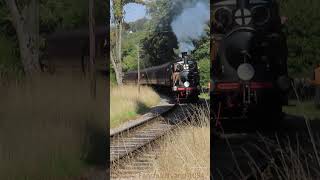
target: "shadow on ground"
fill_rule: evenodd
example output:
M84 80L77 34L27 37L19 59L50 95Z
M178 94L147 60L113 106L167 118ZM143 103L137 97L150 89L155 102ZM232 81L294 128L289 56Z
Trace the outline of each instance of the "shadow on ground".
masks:
M85 145L84 149L85 154L84 159L87 164L92 166L101 167L106 167L109 160L108 151L107 153L108 148L107 139L106 131L100 127L99 128L92 126L89 125L87 130L88 132L87 142Z
M147 112L150 108L144 103L141 101L136 101L137 106L136 109L136 113L139 114L143 114Z

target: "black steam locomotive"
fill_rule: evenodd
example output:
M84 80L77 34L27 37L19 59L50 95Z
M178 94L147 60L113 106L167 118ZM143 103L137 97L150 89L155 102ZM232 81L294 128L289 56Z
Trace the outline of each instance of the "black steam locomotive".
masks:
M144 69L140 69L140 84L165 88L167 90L169 90L170 94L174 96L177 102L186 101L194 102L198 100L198 96L200 91L200 81L198 67L196 61L192 60L186 53L182 53L182 57L177 60L173 62L169 62L165 64ZM123 82L126 84L138 84L138 71L132 71L125 73Z
M275 0L217 0L213 2L211 32L213 36L211 84L210 93L215 112L222 116L248 117L252 114L269 115L282 115L282 105L287 104L287 93L291 84L287 71L287 48L285 35L282 32L282 24L278 9L278 5Z

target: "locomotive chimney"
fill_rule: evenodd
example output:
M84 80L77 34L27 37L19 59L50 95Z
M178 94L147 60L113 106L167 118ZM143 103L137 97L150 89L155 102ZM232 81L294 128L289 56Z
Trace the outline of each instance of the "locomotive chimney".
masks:
M182 59L184 60L184 64L187 64L187 57L188 53L186 52L182 52Z
M185 58L185 55L186 57L188 53L186 52L182 52L181 55L182 53L182 58Z

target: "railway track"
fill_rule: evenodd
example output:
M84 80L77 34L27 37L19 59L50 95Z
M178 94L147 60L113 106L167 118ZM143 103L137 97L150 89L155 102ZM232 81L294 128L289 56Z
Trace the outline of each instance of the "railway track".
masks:
M112 179L122 179L131 178L148 170L151 165L152 160L157 156L157 144L157 140L165 135L170 132L184 122L190 117L189 110L191 106L189 105L175 105L168 111L163 114L151 119L144 123L139 125L123 131L116 134L111 137L110 151L111 171L111 175Z
M174 105L169 110L162 114L136 125L129 128L124 129L121 131L111 135L110 152L110 161L112 165L117 162L123 158L136 152L147 145L158 139L177 126L178 119L182 119L181 123L186 117L188 105Z

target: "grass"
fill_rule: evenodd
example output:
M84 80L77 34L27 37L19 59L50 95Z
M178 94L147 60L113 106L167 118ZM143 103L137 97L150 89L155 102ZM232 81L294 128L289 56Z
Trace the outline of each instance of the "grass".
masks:
M319 167L320 163L317 158L318 151L312 148L312 143L303 139L297 135L295 139L289 139L288 137L286 141L280 140L276 134L275 137L271 139L265 137L261 137L261 141L265 142L265 147L256 147L265 157L269 163L268 166L262 169L256 166L259 159L253 159L249 153L247 155L249 159L248 164L251 164L251 171L252 169L251 178L254 179L271 180L275 179L290 180L302 180L319 179L320 175ZM317 144L320 142L318 138Z
M35 180L52 179L67 179L71 177L78 177L93 166L104 166L106 159L105 145L106 141L106 130L107 126L105 105L106 89L104 80L98 80L97 98L94 102L89 94L89 82L83 79L69 76L67 77L43 77L32 81L26 80L18 82L12 81L0 84L0 179L12 180L29 179Z
M110 127L112 128L116 127L129 120L141 115L149 110L153 106L158 104L160 100L159 96L151 87L141 86L140 96L136 86L126 86L128 85L120 87L116 86L111 87L110 102Z
M320 119L320 108L318 108L316 107L314 102L312 101L305 101L301 103L300 103L297 101L290 101L289 104L293 106L287 106L283 107L283 111L287 113L293 115L302 116L306 115L305 116L311 119Z
M318 127L311 127L312 125L310 122L311 119L320 119L320 109L317 109L313 101L304 101L300 103L297 101L290 101L290 106L284 107L283 111L291 115L303 116L308 128L304 133L298 131L292 134L281 134L279 135L275 134L274 137L265 137L260 134L260 139L263 143L265 147L260 147L256 146L257 150L262 154L263 154L269 163L265 169L261 169L255 165L260 159L253 159L250 154L247 154L249 160L248 164L251 164L252 176L253 179L273 180L273 179L294 180L300 180L319 179L320 175L320 169L319 148L320 140L318 135L311 130Z
M208 93L200 93L199 98L207 100L211 99L210 98L210 97Z
M180 127L169 135L164 139L164 143L160 144L159 154L155 160L154 158L152 170L150 175L164 179L169 179L173 180L177 179L209 179L210 175L210 134L209 115L208 111L203 108L196 108L189 113L194 115L190 122L197 122L188 124Z

